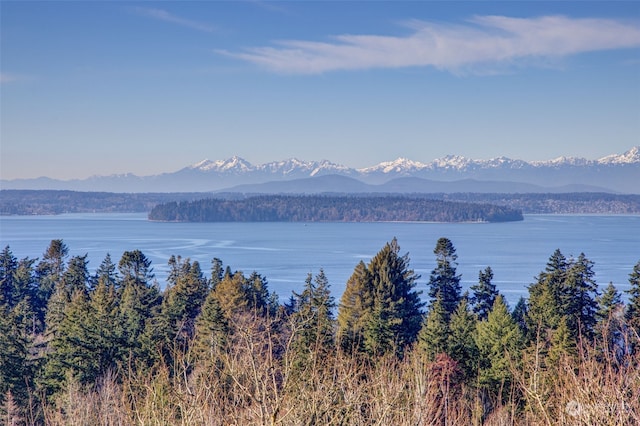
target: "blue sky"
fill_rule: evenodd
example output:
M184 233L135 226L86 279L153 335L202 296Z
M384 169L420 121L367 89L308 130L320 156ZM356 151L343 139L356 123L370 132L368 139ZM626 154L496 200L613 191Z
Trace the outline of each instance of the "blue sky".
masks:
M234 1L164 2L38 2L0 1L1 55L1 178L6 179L46 176L65 179L130 172L141 175L173 171L206 158L216 160L238 155L255 164L295 157L304 160L328 160L354 167L365 167L403 156L422 163L450 154L486 159L503 155L519 160L544 160L566 155L593 159L640 145L640 2L411 1L291 2Z

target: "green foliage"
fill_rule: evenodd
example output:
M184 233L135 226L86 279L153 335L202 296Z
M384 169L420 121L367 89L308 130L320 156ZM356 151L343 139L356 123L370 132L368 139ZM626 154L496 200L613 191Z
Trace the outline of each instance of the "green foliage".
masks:
M418 346L425 355L429 361L435 360L437 355L447 352L448 348L449 325L446 314L442 304L442 298L438 296L431 306L426 316L418 337Z
M447 339L447 354L461 366L466 378L472 378L476 376L479 353L475 338L478 321L476 316L470 312L469 305L466 297L464 296L450 319L449 332Z
M630 288L626 291L629 295L629 300L625 314L625 318L630 327L634 330L636 336L640 336L640 261L638 261L629 276Z
M369 311L372 309L374 296L372 286L372 281L369 270L363 261L360 261L355 268L347 283L339 304L337 338L340 347L346 352L362 352L364 348L363 334L368 318Z
M523 220L521 211L501 206L477 203L452 202L416 196L378 196L364 195L355 197L348 196L309 195L305 196L268 195L229 199L207 199L195 201L173 202L156 205L149 213L150 220L198 222L250 222L283 221L303 222L318 221L343 221L348 222L399 221L477 222L481 221L498 222Z
M557 249L550 258L544 272L540 273L537 282L529 287L529 302L527 320L528 340L532 342L540 336L547 345L550 343L555 330L565 321L570 338L576 343L581 337L591 339L594 335L594 328L597 321L596 315L597 309L597 285L594 280L593 264L583 253L576 259L568 259Z
M347 283L347 288L341 300L338 320L340 344L346 350L363 350L373 356L391 352L401 355L407 345L413 344L419 332L422 319L421 304L419 293L414 290L418 276L409 267L408 255L399 255L400 248L395 238L380 250L366 267L360 263Z
M294 301L294 311L291 316L293 331L295 335L293 344L296 352L304 359L312 359L314 362L327 356L335 350L335 321L333 315L333 311L336 305L334 299L331 295L328 280L322 268L314 279L310 273L306 279L302 294L293 293Z
M479 274L478 283L470 287L473 292L471 300L473 307L473 311L481 321L487 318L488 314L492 308L494 302L499 293L496 288L496 286L492 282L494 276L491 267L487 267L484 271L480 271Z
M479 383L495 395L499 395L501 398L508 394L513 381L512 372L512 364L519 358L523 340L518 326L514 321L502 297L498 296L495 301L493 307L486 320L478 322L476 340L479 355L479 370L478 377Z
M195 334L195 338L193 346L197 358L209 365L214 362L226 344L227 336L230 330L228 321L215 293L212 291L207 294L200 312L196 319Z
M461 299L461 287L460 282L461 276L456 274L457 261L457 256L455 248L450 240L446 238L440 238L437 242L434 252L436 259L437 266L431 273L428 285L429 289L428 293L432 304L439 298L445 314L445 319L447 323Z

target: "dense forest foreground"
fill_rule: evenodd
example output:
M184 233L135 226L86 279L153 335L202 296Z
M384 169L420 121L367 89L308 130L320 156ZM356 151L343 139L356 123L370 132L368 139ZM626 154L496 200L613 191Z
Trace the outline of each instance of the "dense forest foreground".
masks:
M125 251L117 262L107 254L93 274L89 272L87 255L70 257L64 240L52 240L40 259L16 259L8 245L0 253L0 420L7 425L437 425L517 425L640 425L640 262L630 266L627 303L612 283L600 290L594 279L593 263L582 253L576 259L554 250L527 292L511 309L494 284L491 266L479 271L477 283L462 293L456 250L449 238L439 238L433 250L434 264L428 278L426 295L415 290L419 277L411 268L408 254L402 254L397 240L388 241L370 261L357 263L338 302L331 293L329 280L322 270L301 278L300 292L294 292L283 302L268 289L268 280L256 271L245 275L213 257L208 275L198 262L171 255L167 281L162 290L154 277L152 262L139 250Z
M149 213L157 204L176 203L201 200L207 198L214 198L222 200L245 199L252 196L251 194L223 193L124 193L39 190L0 190L0 215L32 215L74 213L119 213L140 212ZM525 214L640 214L640 195L600 193L527 193L515 194L483 193L436 193L434 194L411 194L399 196L416 199L424 199L454 202L489 204L520 211ZM398 197L397 194L336 194L326 196L370 197Z

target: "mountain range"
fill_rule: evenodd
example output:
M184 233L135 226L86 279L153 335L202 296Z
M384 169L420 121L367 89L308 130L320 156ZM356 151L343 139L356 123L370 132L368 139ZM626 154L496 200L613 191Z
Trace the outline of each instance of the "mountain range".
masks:
M85 179L59 180L43 177L32 179L0 180L1 189L51 189L85 191L131 192L293 192L306 193L329 192L457 192L607 192L640 194L640 145L622 154L614 154L595 160L572 157L562 157L546 161L528 162L501 157L485 160L477 160L451 155L425 163L402 158L368 167L357 169L327 161L304 161L293 158L281 161L255 165L237 156L224 160L204 160L176 171L147 176L139 176L132 174L89 177Z

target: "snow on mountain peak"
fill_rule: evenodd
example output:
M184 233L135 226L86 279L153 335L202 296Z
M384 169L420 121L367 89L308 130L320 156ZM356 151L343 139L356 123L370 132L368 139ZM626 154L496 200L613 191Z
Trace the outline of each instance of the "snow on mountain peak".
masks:
M623 154L619 155L615 154L604 157L596 161L600 164L627 164L640 163L640 145L632 148L628 151Z
M400 173L420 170L425 168L429 166L422 163L414 161L401 157L400 157L393 161L383 162L378 164L374 166L361 169L358 169L359 172L364 173L382 172L383 173Z

